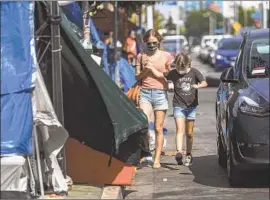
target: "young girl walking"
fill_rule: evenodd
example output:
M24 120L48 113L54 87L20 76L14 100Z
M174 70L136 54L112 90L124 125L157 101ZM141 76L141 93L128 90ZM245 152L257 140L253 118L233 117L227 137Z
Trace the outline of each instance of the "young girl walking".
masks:
M193 158L191 153L192 149L193 141L193 130L196 114L198 103L198 89L202 88L207 87L207 83L204 77L200 71L196 69L191 67L191 60L185 53L181 53L176 56L174 61L175 69L169 72L166 77L168 81L172 81L174 86L173 109L173 113L175 121L176 127L176 136L175 140L176 144L176 150L177 152L175 158L179 166L183 164L183 143L184 133L186 133L186 156L184 161L184 165L188 166L192 165Z

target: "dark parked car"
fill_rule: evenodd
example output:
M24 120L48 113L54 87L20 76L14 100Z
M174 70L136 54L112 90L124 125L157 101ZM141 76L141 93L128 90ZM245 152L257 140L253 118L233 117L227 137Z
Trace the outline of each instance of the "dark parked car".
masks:
M227 168L228 180L232 186L241 184L243 180L242 173L251 170L269 170L269 117L270 113L269 100L269 29L261 29L259 30L253 30L247 33L244 37L240 47L239 53L236 60L235 66L225 70L221 75L221 82L217 92L216 105L216 118L217 134L218 161L220 165Z

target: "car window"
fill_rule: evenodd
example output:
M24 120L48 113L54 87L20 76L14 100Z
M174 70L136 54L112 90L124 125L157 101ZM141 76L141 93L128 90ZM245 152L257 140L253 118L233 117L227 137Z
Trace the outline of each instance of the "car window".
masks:
M241 41L234 40L236 41L230 40L222 40L224 41L220 42L219 41L218 48L224 50L235 49L239 49L241 42Z
M262 78L270 76L269 75L269 52L270 54L269 47L270 49L269 43L269 39L268 37L266 38L259 38L254 40L247 48L248 59L247 60L247 74L248 78L258 78L262 77Z
M176 53L177 51L177 48L179 48L178 50L182 50L180 49L183 43L184 43L184 39L179 39L177 40L164 40L161 45L162 48L164 48L164 50L169 52L172 53Z

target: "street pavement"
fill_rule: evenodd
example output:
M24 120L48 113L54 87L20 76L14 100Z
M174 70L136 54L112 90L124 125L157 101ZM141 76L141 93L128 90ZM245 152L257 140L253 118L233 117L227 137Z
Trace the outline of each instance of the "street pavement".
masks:
M220 82L220 78L222 71L216 71L214 68L207 64L205 64L199 61L194 54L191 54L192 62L192 67L194 67L200 70L201 72L205 77L208 83L208 86L211 87L216 87L218 86Z
M159 169L153 169L147 166L139 166L136 173L132 186L126 187L124 195L125 199L190 199L194 200L201 199L228 199L232 200L243 199L247 200L260 199L269 199L268 175L251 173L247 177L247 184L242 188L231 188L227 180L226 170L219 166L217 160L216 136L215 113L215 95L217 88L212 87L201 89L199 93L199 100L200 104L197 113L197 119L195 125L195 132L193 154L194 160L193 165L189 167L181 166L177 166L173 156L163 156L161 163L162 167ZM166 137L168 141L165 151L175 151L174 136L175 138L175 127L174 120L172 116L172 107L170 104L170 108L167 114L165 126L168 130ZM196 61L194 61L198 68L205 67ZM169 93L170 103L173 95ZM202 73L208 73L206 71Z

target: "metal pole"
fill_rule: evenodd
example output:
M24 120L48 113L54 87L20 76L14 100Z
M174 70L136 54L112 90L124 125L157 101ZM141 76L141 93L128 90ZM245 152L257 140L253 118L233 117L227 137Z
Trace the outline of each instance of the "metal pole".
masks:
M247 23L247 13L245 9L243 7L244 20L244 26L245 28L248 24Z
M214 34L212 33L213 27L213 23L212 16L210 13L209 18L209 35L210 35Z
M203 8L203 0L200 0L200 10L204 9Z
M38 135L36 129L37 128L35 124L33 128L33 133L35 148L36 154L37 166L37 170L38 176L40 187L41 197L44 197L44 188L42 172L41 165L40 155L39 142Z
M115 66L115 80L116 84L120 87L120 79L119 68L117 50L118 33L118 3L116 0L114 3L114 35L113 33L114 39L114 60L116 65Z
M264 16L265 18L264 13L264 5L263 0L259 5L259 10L261 14L260 25L261 25L260 28L264 28Z
M234 21L236 21L236 1L234 1Z
M90 54L92 53L92 48L90 32L90 20L89 11L90 7L89 5L89 1L84 1L82 2L83 18L83 45L86 51ZM94 3L95 5L95 2Z
M84 40L89 41L90 41L90 34L89 19L89 3L88 1L84 1L82 2L83 18L83 32Z
M142 7L140 5L139 12L139 26L141 29L142 25Z
M215 30L217 29L217 17L215 14L213 17L213 22L214 20L213 25L213 34L215 34Z
M52 67L52 74L53 96L53 105L57 116L60 123L64 126L64 120L63 101L63 97L62 76L61 55L60 33L60 25L57 24L55 25L51 23L51 35ZM65 151L64 146L58 155L58 160L63 173L64 177L66 177L66 170L65 155ZM50 7L50 11L52 16L58 16L60 15L58 2L56 1L51 1Z

